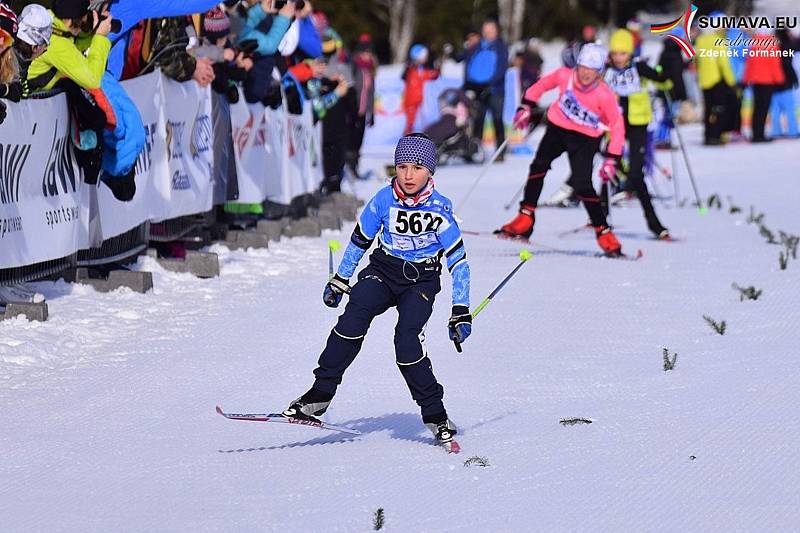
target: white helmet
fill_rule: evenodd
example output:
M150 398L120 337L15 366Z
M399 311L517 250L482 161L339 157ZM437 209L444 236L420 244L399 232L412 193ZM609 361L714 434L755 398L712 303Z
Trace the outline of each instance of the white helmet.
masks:
M49 45L52 32L53 19L48 10L42 6L37 4L30 4L23 9L18 21L18 29L17 38L32 46Z
M601 73L604 70L608 52L604 46L593 43L586 43L581 49L577 61L577 65L579 65L596 70Z

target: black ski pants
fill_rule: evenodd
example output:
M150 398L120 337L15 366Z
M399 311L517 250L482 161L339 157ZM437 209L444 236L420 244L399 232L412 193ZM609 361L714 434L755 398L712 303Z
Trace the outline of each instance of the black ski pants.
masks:
M398 319L394 334L394 341L397 365L414 399L420 407L423 419L437 420L447 418L443 402L444 390L434 376L431 363L424 345L424 330L432 311L436 294L440 291L440 274L441 266L437 260L430 263L410 263L397 259L378 250L371 255L370 264L359 273L357 282L352 288L346 308L328 337L327 344L318 361L313 388L334 395L345 371L354 360L361 348L364 338L373 319L393 306L397 309Z
M646 125L640 126L634 126L626 123L626 137L629 143L629 169L628 178L631 188L635 191L643 210L649 230L657 235L665 229L656 215L648 189L644 179L644 168L648 133Z
M543 180L553 161L563 153L567 152L572 173L568 183L574 188L576 198L582 202L588 214L593 226L606 226L606 217L600 204L600 200L592 184L593 162L594 155L599 150L600 138L593 138L580 133L549 124L545 133L537 149L533 162L531 163L522 204L535 207L538 203L543 187Z
M771 102L772 95L774 91L774 85L764 85L756 84L752 86L753 90L753 103L752 126L752 138L755 140L761 140L765 139L765 125Z

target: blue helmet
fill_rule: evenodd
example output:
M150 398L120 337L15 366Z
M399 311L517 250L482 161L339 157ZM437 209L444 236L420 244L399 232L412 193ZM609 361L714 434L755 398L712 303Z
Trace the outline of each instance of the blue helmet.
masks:
M424 55L428 55L428 48L421 44L416 44L411 47L409 52L409 56L412 61L416 61Z
M437 161L437 151L435 143L427 136L421 133L414 133L401 137L397 145L395 153L395 166L405 163L423 166L429 170L431 174L435 173Z

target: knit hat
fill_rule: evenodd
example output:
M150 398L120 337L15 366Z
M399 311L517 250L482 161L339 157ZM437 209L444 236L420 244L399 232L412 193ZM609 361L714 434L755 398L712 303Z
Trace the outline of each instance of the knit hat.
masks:
M613 33L609 42L609 52L623 52L628 54L632 54L634 50L634 36L628 29L619 29Z
M608 52L602 45L591 43L587 43L582 47L577 60L577 65L582 66L596 70L601 73L604 70Z
M435 173L437 161L437 151L436 146L432 140L424 134L420 133L412 133L401 137L397 145L395 153L395 166L405 163L424 166L433 174Z
M410 49L409 53L409 57L412 61L417 62L423 63L427 61L429 52L427 47L421 44L414 44Z
M17 36L19 40L24 42L31 46L36 46L49 45L52 32L52 24L53 20L49 11L42 6L37 4L29 4L23 10L19 18L19 28Z
M230 20L227 14L219 7L215 7L206 13L204 17L203 27L205 36L211 41L212 41L229 36L231 25Z
M4 3L0 3L0 29L6 32L12 39L16 37L18 30L18 24L17 17L14 11Z
M322 34L322 48L323 54L329 55L334 53L341 49L343 44L341 38L335 30L329 27Z
M53 0L52 5L52 11L55 16L60 19L81 19L89 12L89 0Z

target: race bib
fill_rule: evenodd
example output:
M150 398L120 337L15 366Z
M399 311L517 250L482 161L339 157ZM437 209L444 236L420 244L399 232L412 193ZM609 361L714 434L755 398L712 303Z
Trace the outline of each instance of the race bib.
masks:
M592 111L586 108L579 102L571 89L567 89L561 97L559 101L559 106L561 110L567 118L577 124L590 127L594 129L598 129L600 124L600 119L598 115Z
M392 245L396 250L405 251L419 250L439 243L438 232L446 230L449 226L449 222L443 217L435 213L417 210L409 210L393 207L389 211L390 223L390 232L392 239Z
M605 76L605 82L618 96L627 97L642 90L641 79L635 67L631 67L620 71L615 69L608 69Z

